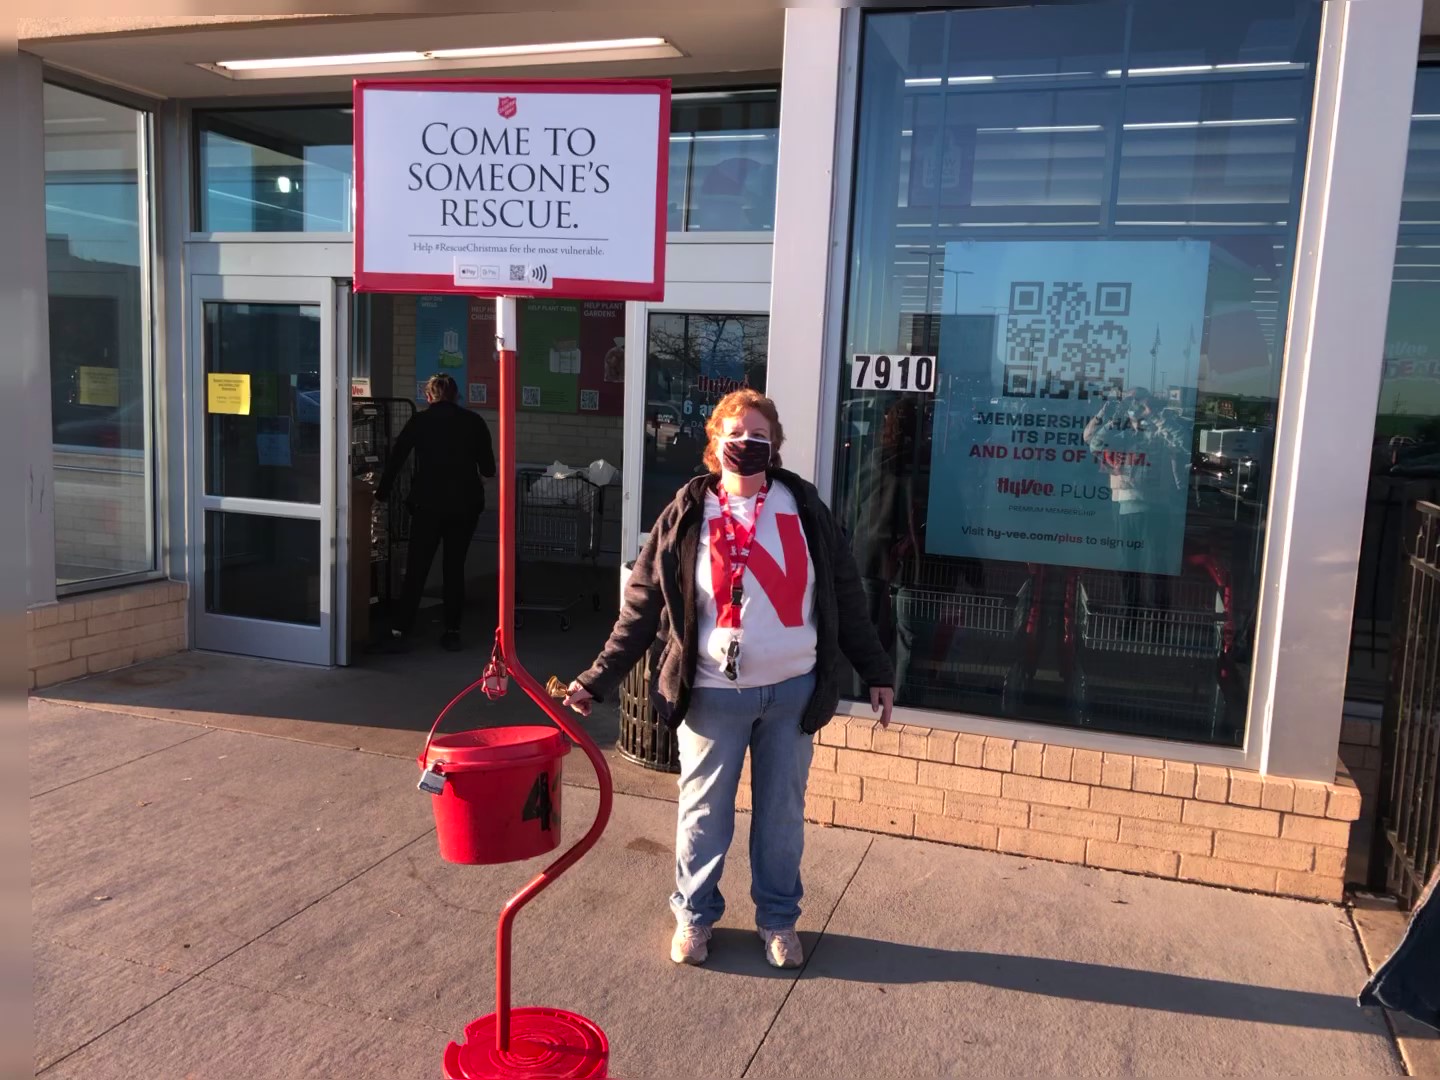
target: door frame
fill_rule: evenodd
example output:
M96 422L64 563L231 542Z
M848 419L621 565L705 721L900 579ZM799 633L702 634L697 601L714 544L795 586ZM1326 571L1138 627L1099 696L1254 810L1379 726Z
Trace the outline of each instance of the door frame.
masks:
M189 356L187 361L189 450L192 463L189 530L192 566L191 616L196 649L329 666L336 662L336 636L344 626L336 607L337 503L337 405L340 359L337 353L337 284L333 278L191 273L189 280ZM317 505L206 494L206 452L205 303L293 304L320 308L320 353L319 362L321 426L320 497ZM302 625L210 613L206 608L207 585L205 515L209 510L319 522L320 624Z
M727 314L770 317L770 282L749 281L714 283L668 283L664 302L630 302L627 306L626 348L627 355L624 412L622 476L621 561L623 566L635 560L648 535L640 526L644 446L644 427L647 402L648 366L648 328L650 313Z

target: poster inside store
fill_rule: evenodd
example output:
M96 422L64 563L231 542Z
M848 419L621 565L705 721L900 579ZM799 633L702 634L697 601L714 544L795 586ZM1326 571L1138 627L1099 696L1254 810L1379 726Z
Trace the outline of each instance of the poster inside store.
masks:
M967 241L946 244L934 444L925 549L937 554L1173 575L1181 569L1198 371L1200 364L1209 268L1209 244L1195 241Z

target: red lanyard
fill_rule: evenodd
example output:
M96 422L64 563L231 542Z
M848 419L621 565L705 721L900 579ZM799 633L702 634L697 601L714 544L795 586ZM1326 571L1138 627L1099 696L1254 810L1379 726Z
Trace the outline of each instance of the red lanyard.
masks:
M768 490L768 481L757 494L755 508L750 530L745 536L743 545L738 542L738 530L729 506L729 497L722 487L717 492L725 539L729 547L729 557L731 573L731 587L730 604L734 612L735 625L738 629L740 618L740 608L743 597L743 577L750 555L752 545L758 533L758 526Z

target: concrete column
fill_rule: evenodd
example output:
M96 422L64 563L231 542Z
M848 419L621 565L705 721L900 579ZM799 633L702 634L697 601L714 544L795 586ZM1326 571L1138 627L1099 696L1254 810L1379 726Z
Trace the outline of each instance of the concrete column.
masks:
M14 120L18 128L16 188L4 201L6 208L4 232L16 287L6 305L14 304L14 317L5 319L6 352L18 360L21 437L23 441L23 491L26 532L25 602L28 607L55 601L56 592L53 440L52 436L45 208L45 142L42 65L38 58L20 52L14 67L16 86Z
M1256 649L1250 735L1262 772L1318 780L1333 780L1336 766L1360 546L1420 34L1421 0L1331 0L1325 6L1313 121L1296 257L1294 286L1276 444L1273 491Z
M825 355L825 336L841 83L842 9L788 8L785 21L767 377L767 393L776 401L785 426L786 444L783 454L787 467L812 480L818 475L819 458L831 451L821 444L824 368L832 359Z

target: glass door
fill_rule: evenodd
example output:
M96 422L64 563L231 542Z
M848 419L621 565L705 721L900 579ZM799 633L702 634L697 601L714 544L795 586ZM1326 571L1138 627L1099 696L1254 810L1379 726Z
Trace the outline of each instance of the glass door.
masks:
M195 610L197 648L321 665L335 663L335 533L336 287L330 278L192 276L192 452L195 514L191 532L198 586Z

